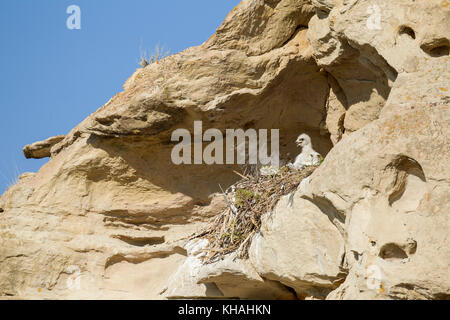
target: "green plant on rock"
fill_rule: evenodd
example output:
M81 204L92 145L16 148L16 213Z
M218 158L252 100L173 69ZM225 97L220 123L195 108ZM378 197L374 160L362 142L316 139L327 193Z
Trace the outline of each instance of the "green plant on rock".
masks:
M244 189L237 189L235 193L235 204L237 208L241 208L247 205L248 203L249 202L253 200L257 201L258 200L260 196L256 194L250 190Z

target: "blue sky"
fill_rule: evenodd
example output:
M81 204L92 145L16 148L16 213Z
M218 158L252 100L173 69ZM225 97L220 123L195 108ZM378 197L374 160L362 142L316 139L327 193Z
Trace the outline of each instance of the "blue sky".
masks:
M163 0L0 0L0 194L4 192L18 174L25 172L35 172L49 159L37 160L26 160L22 153L22 146L56 135L65 134L122 89L122 85L138 66L140 40L149 52L159 43L175 53L191 46L199 45L208 39L222 22L226 15L241 0L222 0L218 1L204 0ZM67 7L74 4L81 8L81 30L68 30L65 22L69 16L66 12Z

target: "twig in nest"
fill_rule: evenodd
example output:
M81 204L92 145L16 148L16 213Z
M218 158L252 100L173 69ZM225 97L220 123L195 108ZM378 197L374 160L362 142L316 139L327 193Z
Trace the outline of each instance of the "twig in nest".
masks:
M237 213L230 202L229 201L226 194L223 190L220 184L219 185L219 186L222 192L222 194L224 198L226 203L230 209L233 214L236 215L237 215Z
M246 180L248 180L250 179L246 176L234 170L233 171L233 172L241 177Z

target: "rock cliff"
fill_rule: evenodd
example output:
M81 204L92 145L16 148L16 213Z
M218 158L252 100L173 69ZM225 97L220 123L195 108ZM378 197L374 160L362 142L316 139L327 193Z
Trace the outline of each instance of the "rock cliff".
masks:
M450 6L448 0L377 0L243 0L228 16L209 41L137 70L124 85L124 89L65 136L59 136L25 147L26 157L52 157L37 173L26 173L0 197L0 297L34 299L57 298L92 299L258 298L271 299L450 299L450 250L448 246L450 202L450 128L449 91ZM194 120L202 120L204 128L280 129L280 154L296 154L295 138L305 131L312 139L314 148L326 157L324 163L290 195L280 200L275 209L264 216L262 228L252 241L248 259L242 260L232 255L208 265L201 263L203 241L187 241L188 236L200 230L226 206L218 187L230 185L239 179L231 165L176 165L171 162L171 133L178 128L192 129Z

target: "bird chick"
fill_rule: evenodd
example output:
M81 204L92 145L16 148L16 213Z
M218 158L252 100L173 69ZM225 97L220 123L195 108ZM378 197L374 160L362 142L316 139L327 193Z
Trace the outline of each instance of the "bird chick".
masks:
M303 133L296 140L296 145L302 148L301 152L295 159L294 163L289 163L288 168L300 170L307 166L316 165L320 163L322 157L319 153L314 150L312 146L311 139L307 134Z

